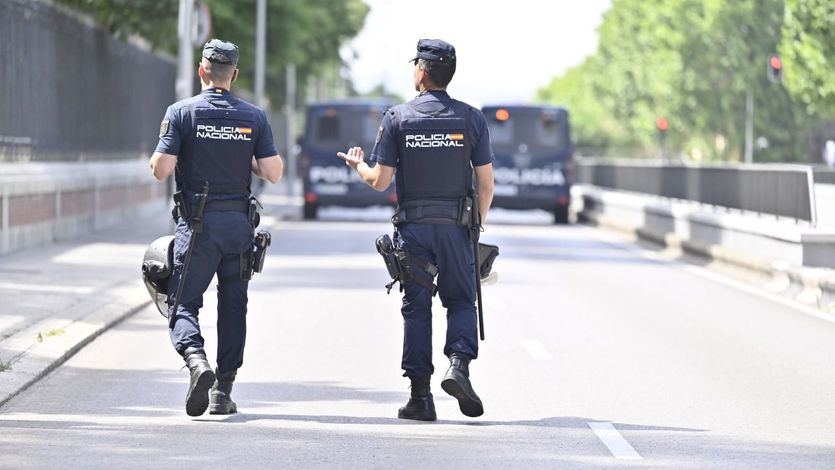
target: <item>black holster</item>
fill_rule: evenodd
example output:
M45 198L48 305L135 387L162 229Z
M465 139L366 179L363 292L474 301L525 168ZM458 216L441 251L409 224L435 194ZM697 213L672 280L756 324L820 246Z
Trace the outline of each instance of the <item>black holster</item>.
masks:
M260 216L259 209L263 208L259 202L255 197L249 197L248 214L248 219L254 230L256 228L260 225Z
M378 253L382 256L388 272L393 281L385 286L388 294L398 281L402 292L404 283L414 282L430 290L433 296L437 291L437 287L432 281L438 272L437 267L431 262L421 259L416 259L406 250L395 247L390 236L386 234L378 237L375 242ZM416 269L423 272L416 273Z
M264 230L260 230L255 234L253 248L252 250L241 255L240 262L240 276L242 280L251 280L254 273L261 273L264 266L267 249L271 243L271 237L270 233Z

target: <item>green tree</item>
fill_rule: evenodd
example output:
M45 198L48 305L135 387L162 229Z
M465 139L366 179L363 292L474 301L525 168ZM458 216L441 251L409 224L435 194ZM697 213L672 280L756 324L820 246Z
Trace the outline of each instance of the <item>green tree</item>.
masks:
M601 25L598 51L584 63L554 80L538 93L539 100L568 104L578 139L591 143L601 142L618 149L638 147L647 155L656 155L657 135L654 127L655 117L664 116L669 120L668 146L684 155L699 159L740 160L745 138L746 97L750 94L755 104L754 137L767 137L770 147L756 151L755 161L786 160L806 160L805 131L815 124L808 114L820 108L832 109L833 83L824 64L810 72L798 70L807 80L790 81L791 64L786 64L787 87L770 82L765 74L768 57L779 49L785 55L787 24L803 40L790 43L798 57L818 57L807 61L818 65L822 56L831 57L832 39L832 4L823 0L791 0L787 9L783 0L663 0L652 2L636 0L614 0Z
M783 26L783 37L779 47L784 63L786 86L793 98L804 105L806 113L835 119L835 4L830 0L787 0L785 19Z
M274 104L282 104L284 100L284 85L286 64L295 63L300 96L304 96L308 79L344 67L339 51L341 46L360 31L369 9L361 0L318 0L312 3L295 0L268 0L266 80L266 94ZM117 37L138 35L148 40L154 48L174 54L177 48L177 29L178 0L58 0L69 6L92 15L105 28ZM251 87L254 64L255 18L255 0L206 0L212 12L212 35L238 44L240 48L239 67L242 71L238 86L246 88Z

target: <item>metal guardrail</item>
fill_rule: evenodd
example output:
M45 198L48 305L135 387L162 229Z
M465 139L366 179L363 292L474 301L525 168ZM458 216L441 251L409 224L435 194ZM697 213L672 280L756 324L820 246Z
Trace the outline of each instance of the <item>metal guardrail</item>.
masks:
M835 169L823 166L814 167L813 174L814 172L814 179L815 183L835 185Z
M811 167L798 165L750 165L746 166L714 165L691 166L687 165L590 159L576 161L577 182L612 189L636 192L742 210L787 217L816 223L813 175Z
M156 144L160 122L166 108L174 99L175 64L135 45L116 40L84 18L49 2L25 0L1 0L0 5L0 132L0 162L109 160L131 158L150 153Z

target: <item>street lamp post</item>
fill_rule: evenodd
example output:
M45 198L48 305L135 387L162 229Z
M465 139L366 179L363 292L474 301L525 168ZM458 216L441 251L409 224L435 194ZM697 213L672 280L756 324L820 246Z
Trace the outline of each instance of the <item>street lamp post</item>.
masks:
M193 90L193 66L192 27L194 0L179 0L178 29L178 37L179 41L178 52L178 64L176 86L176 96L179 101L192 96Z

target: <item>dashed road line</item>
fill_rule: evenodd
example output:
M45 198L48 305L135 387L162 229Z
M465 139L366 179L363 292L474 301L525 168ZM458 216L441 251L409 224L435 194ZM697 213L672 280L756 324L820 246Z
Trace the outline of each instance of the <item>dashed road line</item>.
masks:
M529 340L531 339L522 341L523 346L534 359L539 360L550 360L554 358L548 351L542 344L542 343L536 340Z
M589 422L588 426L594 431L597 436L609 450L615 458L626 460L642 460L642 458L638 453L613 426L611 422Z

